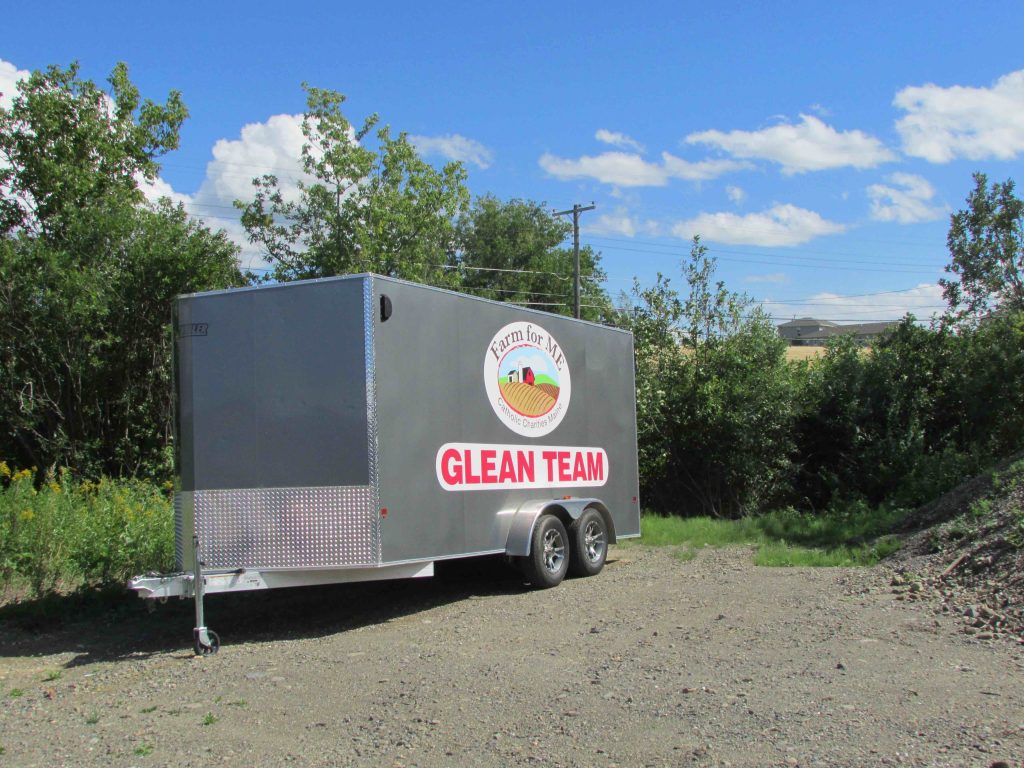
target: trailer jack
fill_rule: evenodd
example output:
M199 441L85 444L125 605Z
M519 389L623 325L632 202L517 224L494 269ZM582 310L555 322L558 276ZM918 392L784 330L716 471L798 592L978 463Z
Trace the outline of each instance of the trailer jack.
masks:
M195 655L199 656L216 654L220 646L220 642L218 634L205 626L204 611L204 585L205 579L202 573L203 564L200 558L200 544L197 536L193 536L195 563L194 590L196 625L193 630Z

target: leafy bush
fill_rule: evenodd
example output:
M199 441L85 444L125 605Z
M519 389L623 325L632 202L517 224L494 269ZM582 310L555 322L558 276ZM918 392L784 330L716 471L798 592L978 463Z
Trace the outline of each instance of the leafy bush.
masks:
M27 590L33 596L80 586L122 583L132 576L150 570L170 570L174 563L173 508L166 492L147 482L108 480L76 482L69 471L64 471L36 488L31 470L13 470L0 461L0 478L5 486L0 493L0 589Z
M766 315L750 308L748 298L728 292L721 282L712 283L715 262L697 240L683 271L690 291L684 301L661 275L653 288L635 291L634 306L623 312L624 321L634 332L636 349L638 431L642 490L646 503L658 510L682 514L733 517L756 511L789 486L796 379L785 361L785 346Z

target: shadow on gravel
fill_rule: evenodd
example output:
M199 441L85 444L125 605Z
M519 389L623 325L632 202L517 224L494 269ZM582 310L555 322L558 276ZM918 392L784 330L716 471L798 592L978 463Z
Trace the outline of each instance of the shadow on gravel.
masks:
M528 590L520 576L499 557L437 563L435 578L386 581L269 590L208 596L205 602L206 624L220 635L224 646L319 637L394 620L471 597L514 594ZM185 656L192 656L193 600L171 600L149 612L144 601L119 589L50 597L33 603L0 607L0 658L72 653L76 655L64 665L68 668L121 659L137 659L178 650Z

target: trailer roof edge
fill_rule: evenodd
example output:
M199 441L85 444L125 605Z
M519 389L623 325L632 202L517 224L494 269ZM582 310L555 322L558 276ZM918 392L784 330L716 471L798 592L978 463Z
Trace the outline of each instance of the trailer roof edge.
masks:
M632 335L632 331L612 325L555 314L541 310L486 298L453 290L388 276L365 272L360 273L261 285L203 291L176 295L175 300L235 293L289 288L294 286L337 281L361 280L366 278L411 286L450 294L480 302L500 306L511 307L547 318L555 317L564 320Z

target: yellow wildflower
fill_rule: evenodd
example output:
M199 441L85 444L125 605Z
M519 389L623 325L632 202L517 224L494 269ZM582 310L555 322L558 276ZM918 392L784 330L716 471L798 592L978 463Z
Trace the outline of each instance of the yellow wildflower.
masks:
M4 478L11 478L12 473L8 465L5 461L0 461L0 475Z
M34 512L30 509L26 509L22 511L20 516L22 520L26 522L31 521L34 517Z

